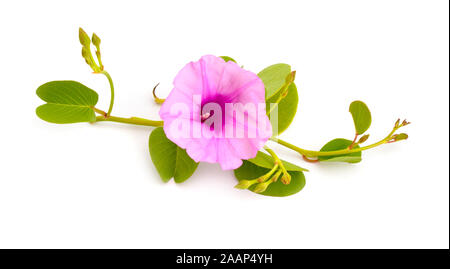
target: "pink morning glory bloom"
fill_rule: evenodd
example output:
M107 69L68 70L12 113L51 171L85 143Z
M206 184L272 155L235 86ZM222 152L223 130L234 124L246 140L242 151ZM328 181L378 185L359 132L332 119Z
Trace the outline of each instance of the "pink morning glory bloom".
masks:
M188 155L197 162L219 163L224 170L235 169L242 165L242 160L253 158L271 136L272 132L271 125L265 109L265 90L264 85L260 78L255 74L242 68L232 61L225 62L222 58L210 55L205 55L198 61L189 63L178 73L173 82L174 88L164 102L160 110L160 116L164 122L164 131L167 137L178 146L186 150Z

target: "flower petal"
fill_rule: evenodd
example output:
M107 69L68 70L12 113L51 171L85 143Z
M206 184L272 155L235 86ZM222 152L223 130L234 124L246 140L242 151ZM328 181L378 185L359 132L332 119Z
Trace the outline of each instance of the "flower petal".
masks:
M189 63L179 72L174 80L174 88L161 107L160 115L164 122L164 130L168 138L180 147L186 149L188 155L197 162L219 163L224 170L235 169L241 165L243 159L253 158L262 147L272 134L271 126L265 110L265 92L264 85L258 75L243 69L233 62L227 62L216 56L206 55L196 62ZM252 107L257 109L246 113L244 108L238 108L239 112L245 113L238 117L236 112L222 111L222 131L216 131L207 124L214 118L200 119L202 107L208 103L217 103L223 110L229 103ZM234 135L242 134L240 136L228 136L225 130L231 126L236 129Z

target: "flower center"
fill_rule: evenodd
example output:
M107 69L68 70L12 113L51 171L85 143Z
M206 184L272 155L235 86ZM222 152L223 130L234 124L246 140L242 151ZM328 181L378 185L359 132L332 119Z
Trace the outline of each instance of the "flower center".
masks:
M209 125L211 125L210 126L212 130L215 122L213 121L217 121L216 124L221 124L223 128L223 126L225 122L225 104L231 102L227 96L219 95L214 95L216 96L212 96L204 98L203 98L201 106L201 115L200 113L201 122L203 123L209 119L216 116L221 115L221 119L215 119L210 122L205 123Z
M207 112L201 115L201 121L203 122L208 119L211 115L211 113Z

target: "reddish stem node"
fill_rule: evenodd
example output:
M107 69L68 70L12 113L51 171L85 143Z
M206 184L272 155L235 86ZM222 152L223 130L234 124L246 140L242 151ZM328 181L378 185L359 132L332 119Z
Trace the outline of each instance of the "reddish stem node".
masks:
M354 145L355 144L358 137L358 133L357 135L356 133L354 139L348 148L351 150Z
M304 155L302 155L303 158L306 162L315 163L319 162L319 159L310 159Z

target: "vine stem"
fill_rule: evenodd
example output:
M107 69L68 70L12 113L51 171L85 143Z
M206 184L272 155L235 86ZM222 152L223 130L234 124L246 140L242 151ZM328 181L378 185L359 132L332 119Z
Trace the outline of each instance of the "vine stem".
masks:
M298 147L278 138L271 138L269 139L277 143L295 151L306 157L332 156L339 155L347 154L357 152L363 151L369 149L388 143L394 133L399 127L394 127L392 131L383 139L377 142L364 147L349 149L345 149L333 151L316 151L308 150Z
M114 87L112 79L110 75L107 71L103 70L102 71L98 73L100 73L106 76L108 80L110 87L111 91L111 95L109 108L107 114L106 112L106 117L109 117L111 114L113 108L114 100Z
M355 144L358 137L359 136L358 133L356 133L354 138L352 142L348 148L351 150Z
M107 121L118 122L123 123L136 125L149 126L158 127L163 126L163 121L157 121L145 119L137 117L124 118L122 117L110 116L105 118L104 116L97 116L95 121Z
M97 108L93 107L92 109L97 113L101 115L102 116L97 116L96 119L97 122L102 121L107 121L123 123L135 125L147 126L158 127L163 126L163 121L159 121L144 119L145 118L133 117L128 118L113 116L107 116L106 112Z
M275 142L299 153L303 156L304 159L310 162L317 162L317 160L311 160L306 157L332 156L348 154L350 153L359 152L379 146L391 142L392 136L401 126L396 125L388 135L383 139L377 142L364 147L355 148L349 149L349 148L340 150L332 151L319 151L307 150L296 146L288 142L275 137L272 137L269 139ZM96 121L108 121L136 125L158 127L165 125L163 121L148 120L143 118L135 117L126 118L114 116L110 116L104 111L94 107L91 108L96 112L102 116L96 116ZM282 171L287 174L287 172L283 164L273 150L266 146L263 148L273 157L275 161L275 165L279 165Z
M288 175L289 175L285 167L284 166L283 162L279 158L273 150L266 146L264 146L264 149L271 155L275 162L275 166L278 165L283 173L283 174Z

